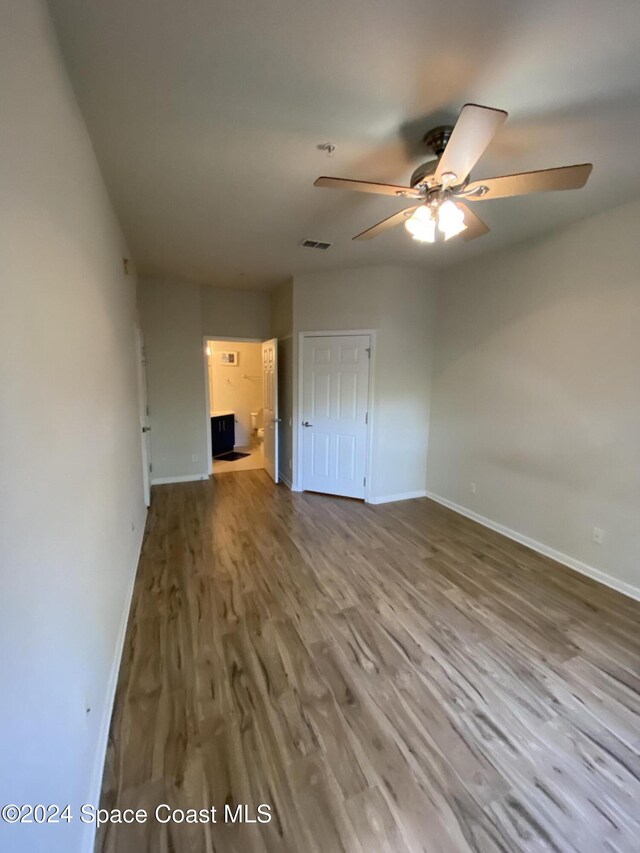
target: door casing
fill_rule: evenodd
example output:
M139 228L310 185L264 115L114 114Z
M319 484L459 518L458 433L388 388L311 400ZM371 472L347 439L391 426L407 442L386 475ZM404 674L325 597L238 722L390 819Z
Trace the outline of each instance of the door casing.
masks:
M141 447L143 482L143 493L145 506L149 507L151 502L151 450L149 436L150 425L149 420L148 393L146 371L146 356L143 332L140 326L136 325L134 330L135 338L139 423L141 435Z
M263 444L264 468L277 485L279 481L279 426L280 422L278 392L278 338L272 338L262 342L262 355L264 438ZM270 348L274 357L268 368L265 362L265 354ZM271 389L271 409L267 406L269 395L269 384ZM273 460L269 455L268 451L273 443ZM273 471L270 467L269 461L273 461ZM272 378L268 379L269 373Z
M244 343L263 343L263 338L247 338L223 336L213 334L203 335L202 342L202 347L204 367L205 399L205 430L207 445L207 455L208 461L207 472L210 477L213 473L212 445L210 421L210 393L209 370L209 362L207 354L208 341L218 341Z

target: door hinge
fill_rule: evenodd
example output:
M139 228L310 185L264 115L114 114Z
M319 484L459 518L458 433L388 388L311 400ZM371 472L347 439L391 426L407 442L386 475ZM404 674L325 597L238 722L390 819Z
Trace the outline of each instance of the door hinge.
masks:
M371 357L371 347L367 347L366 350L369 360Z
M363 485L366 486L366 477L364 477L363 481Z
M366 412L365 415L365 424L368 424L368 412Z
M151 474L152 470L152 463L149 463L149 471Z

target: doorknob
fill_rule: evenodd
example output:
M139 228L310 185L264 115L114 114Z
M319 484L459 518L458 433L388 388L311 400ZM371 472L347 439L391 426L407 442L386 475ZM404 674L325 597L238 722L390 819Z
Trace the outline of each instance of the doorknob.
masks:
M142 428L142 432L145 433L150 431L151 429L151 428L147 426L143 426Z
M303 421L302 424L303 427L311 427L314 425L307 421Z
M282 419L280 418L274 418L273 421L274 424L280 423Z

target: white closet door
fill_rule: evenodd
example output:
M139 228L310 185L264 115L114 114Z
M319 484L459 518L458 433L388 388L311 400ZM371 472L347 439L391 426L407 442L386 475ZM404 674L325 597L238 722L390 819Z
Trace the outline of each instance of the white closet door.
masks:
M364 498L367 450L369 373L371 341L368 335L305 337L303 347L303 393L301 437L302 441L302 489L349 497Z

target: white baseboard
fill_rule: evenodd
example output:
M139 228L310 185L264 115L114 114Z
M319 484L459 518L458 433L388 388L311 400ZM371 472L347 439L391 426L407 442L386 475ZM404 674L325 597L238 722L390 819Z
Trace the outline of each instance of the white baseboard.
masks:
M619 580L600 570L529 537L481 515L448 499L427 491L426 496L432 500L452 510L529 548L617 591L629 597L640 601L640 588Z
M151 485L157 485L168 484L197 481L209 479L210 474L204 473L191 475L185 475L174 477L153 478L151 481Z
M381 504L426 497L428 493L424 490L417 491L384 496L371 497L367 502L371 504Z
M88 798L86 802L98 807L99 803L111 721L113 710L118 679L134 588L146 525L147 512L146 507L142 524L140 525L138 538L134 548L134 557L117 635L114 653L106 693L105 704L102 711L97 747ZM82 847L85 853L93 853L95 845L96 825L93 822L86 824Z

